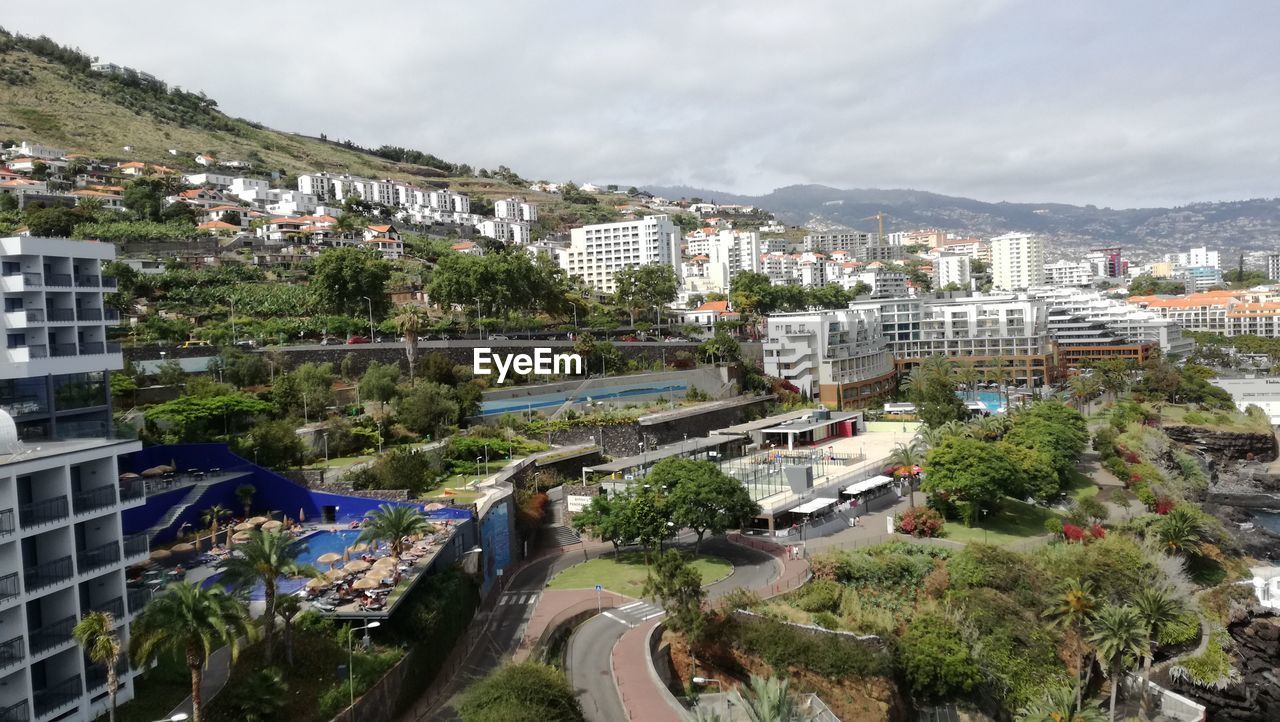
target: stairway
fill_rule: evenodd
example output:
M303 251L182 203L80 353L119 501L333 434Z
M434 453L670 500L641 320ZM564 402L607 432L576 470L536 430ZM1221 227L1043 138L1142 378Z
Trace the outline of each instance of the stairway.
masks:
M571 408L578 403L580 398L583 398L583 392L594 380L589 378L584 380L571 392L566 394L564 402L548 417L552 420L560 418L563 413Z
M578 544L581 540L580 536L570 527L559 525L544 525L541 530L540 541L543 546L550 547L563 547Z
M181 501L170 508L157 523L151 526L147 531L149 541L154 542L156 536L171 525L183 512L197 501L203 494L207 486L203 484L197 483L188 491Z

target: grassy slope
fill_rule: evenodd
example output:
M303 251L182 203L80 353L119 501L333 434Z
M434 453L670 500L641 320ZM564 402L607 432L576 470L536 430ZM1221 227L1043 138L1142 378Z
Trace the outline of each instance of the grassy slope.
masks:
M562 571L547 585L547 589L593 589L597 583L610 591L633 597L640 597L648 571L644 564L643 557L639 552L627 552L617 558L609 555L578 564ZM693 559L691 564L701 575L704 587L720 580L732 573L732 565L718 557L700 556Z

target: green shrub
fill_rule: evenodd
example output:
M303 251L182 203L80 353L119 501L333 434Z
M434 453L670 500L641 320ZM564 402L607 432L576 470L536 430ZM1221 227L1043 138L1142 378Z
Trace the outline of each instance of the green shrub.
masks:
M775 676L783 676L792 665L816 674L837 679L853 679L886 674L889 669L889 656L879 647L837 635L818 634L780 622L767 620L734 621L731 633L734 642L748 653L761 658L770 665Z
M960 630L949 618L937 613L924 613L912 620L902 637L898 649L898 659L915 696L926 700L951 698L967 694L982 681L982 672L973 658Z
M801 594L795 599L795 606L805 611L813 613L824 612L835 612L839 607L842 590L840 583L828 580L817 579L810 582L801 590Z
M493 672L467 689L457 707L458 713L463 722L548 722L553 721L575 722L583 720L583 713L574 691L561 671L549 666L527 662L520 664L510 664Z
M813 615L812 620L814 624L825 629L838 629L840 625L839 621L834 614L826 611L822 611Z
M1175 620L1162 626L1158 635L1157 642L1163 646L1177 646L1187 644L1198 639L1200 631L1200 623L1199 616L1193 612L1188 612L1178 616Z
M1063 526L1063 521L1060 517L1052 516L1044 521L1044 527L1047 533L1057 536L1062 534Z

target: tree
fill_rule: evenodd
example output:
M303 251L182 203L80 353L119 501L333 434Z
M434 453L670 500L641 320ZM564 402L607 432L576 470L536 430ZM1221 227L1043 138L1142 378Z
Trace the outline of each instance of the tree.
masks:
M1095 373L1100 375L1101 388L1109 394L1114 401L1129 385L1130 365L1124 361L1117 359L1100 361L1095 367Z
M601 494L592 497L591 502L581 511L574 515L571 524L578 533L586 532L599 539L613 543L615 554L619 551L620 545L627 542L626 534L626 495L616 495L612 497Z
M236 430L243 420L273 411L273 405L241 391L207 396L186 395L148 408L145 413L146 421L169 429L180 438L187 441L207 440L221 434L229 434Z
M1098 658L1102 662L1104 671L1112 680L1110 696L1109 719L1115 722L1115 710L1119 679L1131 659L1135 659L1142 654L1146 629L1138 611L1133 607L1108 604L1101 609L1091 621L1089 641L1096 647Z
M419 336L425 324L426 320L423 310L416 306L406 306L394 319L397 332L403 336L411 387L416 381L415 366L420 352L419 341Z
M941 356L932 356L912 370L908 378L908 399L915 405L919 418L928 426L938 426L953 420L963 420L968 418L969 412L964 402L957 395L948 360Z
M751 722L791 722L796 718L798 711L794 698L789 694L789 679L765 678L751 673L748 691L744 694L741 687L735 689L731 694L731 698L738 709L742 710Z
M192 722L200 722L203 709L201 687L204 666L213 652L224 645L229 647L232 661L238 657L240 637L250 635L253 628L243 603L216 586L206 589L191 583L182 582L169 585L164 593L149 603L133 625L131 636L132 653L136 668L149 664L165 651L182 656L191 676Z
M358 541L372 543L380 541L388 543L393 556L400 556L404 546L404 539L416 535L433 532L434 528L416 508L401 505L381 504L378 509L367 514Z
M33 211L29 210L26 216L25 222L32 235L44 237L68 238L72 236L75 226L88 220L83 214L74 209L59 207L38 209Z
M286 661L291 668L294 664L293 649L293 622L302 610L302 599L296 595L285 595L276 599L276 612L281 617L284 626L283 633Z
M549 666L530 662L503 666L472 685L465 691L457 707L458 714L464 722L579 722L584 720L582 709L575 692L561 671Z
M691 528L697 535L694 551L697 555L705 533L720 535L731 529L739 528L760 512L760 507L752 498L742 482L721 472L714 463L673 457L661 461L652 468L646 478L647 482L667 489L666 506L672 519L678 526Z
M950 436L926 454L925 468L927 473L921 489L946 507L952 504L967 504L966 523L971 525L979 511L994 508L1006 491L1019 485L1021 478L1020 472L1007 457L993 446L965 436Z
M115 620L109 612L101 611L90 611L73 627L73 635L79 645L89 659L106 668L108 694L110 699L109 718L110 722L114 722L116 715L116 698L119 686L117 670L122 652L121 641L115 629Z
M161 221L165 207L165 198L169 195L171 190L176 191L167 180L160 178L139 178L128 183L123 190L121 198L122 205L132 214L135 219L145 221Z
M271 664L273 651L277 581L280 577L316 577L320 574L313 566L301 563L297 560L306 551L306 543L280 531L265 531L258 529L251 531L249 540L236 545L237 554L228 557L223 563L222 582L233 587L247 587L260 583L264 588L265 613L263 619L266 664Z
M1049 690L1044 697L1018 710L1018 722L1103 722L1105 717L1101 711L1095 707L1081 708L1079 702L1081 691L1078 685L1073 687L1056 687Z
M398 396L399 390L397 384L400 374L400 369L397 364L381 364L375 361L370 362L359 382L359 391L362 398L379 402L381 409L385 414L385 404ZM414 365L410 362L410 369Z
M205 509L201 514L201 520L203 525L210 530L211 540L216 540L221 522L225 519L231 517L232 511L218 504L216 504Z
M669 519L665 496L661 489L647 484L638 485L628 492L625 507L623 536L633 540L643 548L645 564L649 564L651 550L660 545L670 532L668 525Z
M257 491L256 487L251 484L242 484L236 488L235 493L236 497L242 505L244 510L244 515L247 519L250 515L253 499Z
M1198 554L1205 539L1204 525L1198 514L1186 505L1177 506L1167 514L1160 518L1153 528L1156 539L1164 550L1172 554L1193 555Z
M1072 577L1066 580L1060 585L1044 615L1049 621L1052 628L1062 630L1070 652L1075 660L1077 681L1075 688L1076 695L1075 708L1080 708L1080 692L1088 683L1087 669L1092 669L1092 661L1086 666L1086 659L1090 651L1086 636L1097 607L1097 599L1091 582Z
M1143 663L1143 688L1141 706L1144 715L1149 718L1151 714L1149 693L1151 670L1158 641L1161 634L1169 625L1179 620L1185 610L1182 603L1168 587L1148 586L1139 590L1133 600L1132 604L1145 628L1145 638L1141 652Z
M713 337L701 343L698 348L699 354L706 361L716 363L733 363L741 360L741 347L737 340L723 330L716 330Z
M691 644L696 643L701 635L704 621L702 607L705 597L700 573L689 564L685 555L676 550L669 550L658 556L651 574L645 579L643 595L658 600L668 615L666 622L667 627L678 633L684 634Z
M229 705L236 715L235 719L244 722L266 722L276 719L276 713L287 703L289 687L278 667L266 667L253 672L238 684Z
M666 264L652 264L624 268L614 273L615 293L615 302L627 309L630 314L630 323L634 326L637 312L652 310L673 302L677 295L678 280L673 268Z
M387 305L386 286L391 274L390 265L373 252L353 247L342 247L322 252L313 265L311 273L310 287L320 308L328 312L350 316L362 316L367 310L366 296L371 300L373 316L379 317L384 313Z
M1078 374L1068 378L1068 386L1078 409L1102 390L1102 380L1093 374Z
M424 383L412 389L398 400L396 407L396 419L407 428L416 433L439 438L443 430L452 425L459 423L461 407L453 389L437 383Z
M946 699L966 695L983 681L982 671L970 653L969 646L955 623L940 613L922 613L913 618L901 638L899 654L903 670L911 686L912 693L921 699Z

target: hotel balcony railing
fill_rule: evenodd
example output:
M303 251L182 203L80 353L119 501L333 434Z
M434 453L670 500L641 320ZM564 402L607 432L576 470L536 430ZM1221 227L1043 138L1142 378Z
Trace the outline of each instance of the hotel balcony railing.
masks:
M25 572L25 588L28 593L66 581L74 576L73 558L69 555L53 561L27 568Z
M152 590L145 588L136 588L127 590L127 602L128 612L135 615L140 613L150 601L152 597Z
M107 666L99 664L92 664L87 667L85 678L87 691L92 692L105 686L107 681ZM123 677L128 671L128 665L126 660L122 657L120 662L117 666L117 677Z
M106 352L105 342L83 342L79 344L79 351L80 355L99 355Z
M78 309L77 314L78 320L82 322L91 321L101 321L103 317L102 309Z
M107 276L101 276L101 283L102 287L107 288L117 288L117 280L115 277Z
M36 718L42 717L60 708L76 702L84 694L80 675L77 674L54 685L35 691L34 696L34 707Z
M31 631L28 635L31 653L35 655L72 640L74 628L77 622L76 616L72 615Z
M125 536L123 545L125 557L130 557L149 554L149 539L146 532Z
M122 502L137 500L145 497L145 484L139 482L121 486L119 490L119 497Z
M4 601L19 596L21 592L17 572L13 572L0 578L0 601Z
M122 352L122 348L120 343L116 342L107 342L105 345L105 349L106 353L111 354L117 354Z
M12 665L21 662L25 659L25 646L23 636L19 636L0 644L0 671Z
M24 285L33 286L44 286L43 274L36 272L19 272L15 273L4 274L4 278L22 277Z
M73 497L73 509L76 514L81 514L115 505L117 501L117 494L115 485L110 485L87 490L76 493Z
M29 322L45 322L45 313L44 309L26 309L25 314L26 320Z
M81 287L100 287L100 277L96 275L81 275L75 277L75 285Z
M90 610L94 612L104 612L110 614L115 622L118 623L122 621L125 614L125 605L123 597L117 597L101 604L95 605Z
M29 358L33 359L48 358L48 350L46 345L42 344L36 344L34 345L28 345L24 347L18 347L21 349L25 349Z
M24 700L7 707L0 709L0 722L29 722L31 718L30 715L30 706L28 700Z
M51 356L56 357L69 357L77 355L77 344L73 343L58 343L50 345Z
M107 321L116 321L120 320L120 315L117 309L111 308L104 309L104 314L103 318Z
M52 287L72 287L72 276L69 274L46 274L45 279L45 285Z
M121 548L119 542L113 541L90 549L77 550L77 563L80 573L86 573L119 562L121 558Z
M52 308L48 310L48 321L53 322L75 322L75 310L66 308Z
M69 516L67 496L59 496L23 505L19 509L19 518L21 525L25 528L34 527L58 521Z
M16 529L15 517L15 513L14 509L0 510L0 537L14 533Z

